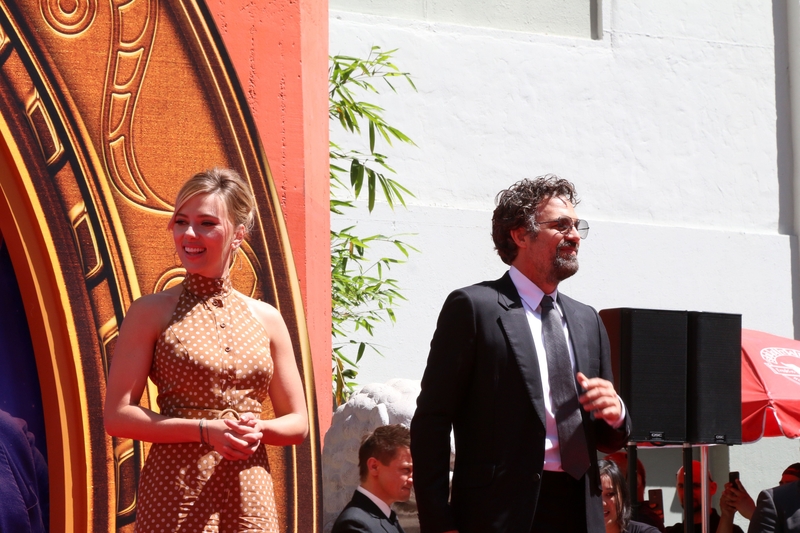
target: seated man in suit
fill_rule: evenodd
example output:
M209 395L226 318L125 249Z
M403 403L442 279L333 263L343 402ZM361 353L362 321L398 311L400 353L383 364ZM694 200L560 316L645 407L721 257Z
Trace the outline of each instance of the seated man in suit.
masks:
M412 460L410 452L410 429L398 424L378 427L362 441L359 451L359 459L360 485L356 490L351 500L335 521L332 533L404 533L391 506L394 502L405 502L410 498L412 483Z
M777 487L765 490L759 494L755 511L753 515L747 533L779 533L800 532L800 480L783 484Z

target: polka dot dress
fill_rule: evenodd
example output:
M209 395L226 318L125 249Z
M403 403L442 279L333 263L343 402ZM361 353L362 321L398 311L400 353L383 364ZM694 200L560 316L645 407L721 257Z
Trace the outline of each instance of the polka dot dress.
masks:
M229 278L211 279L189 273L183 284L184 288L170 323L157 342L150 377L159 390L158 405L163 415L194 419L216 419L224 409L233 409L240 413L251 412L260 415L273 371L268 335L241 295L232 290ZM270 472L265 447L260 445L254 456L242 461L226 460L209 446L194 442L174 444L154 444L151 448L140 478L136 528L137 533L168 532L264 532L277 533L279 529Z

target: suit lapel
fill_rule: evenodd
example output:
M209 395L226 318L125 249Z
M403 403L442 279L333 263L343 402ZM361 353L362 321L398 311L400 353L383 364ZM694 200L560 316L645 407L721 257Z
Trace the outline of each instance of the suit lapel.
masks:
M546 425L544 402L542 395L541 375L536 351L529 323L519 295L508 273L498 281L498 303L502 308L500 315L500 321L523 378L530 399L543 427Z

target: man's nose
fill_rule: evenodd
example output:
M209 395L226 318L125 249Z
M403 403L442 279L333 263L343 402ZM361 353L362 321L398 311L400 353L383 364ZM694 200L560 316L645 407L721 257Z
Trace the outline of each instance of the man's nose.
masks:
M580 242L581 238L576 226L573 224L565 235L565 238L573 242Z

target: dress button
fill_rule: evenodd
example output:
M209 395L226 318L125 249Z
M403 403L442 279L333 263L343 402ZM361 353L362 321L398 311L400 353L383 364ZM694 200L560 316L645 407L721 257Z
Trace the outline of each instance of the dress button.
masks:
M220 326L221 328L225 328L226 326L226 324L225 323L221 323Z
M225 352L229 352L231 351L231 347L225 347Z
M217 298L216 298L212 300L212 304L216 307L218 307L218 308L223 306L223 303L221 299Z

